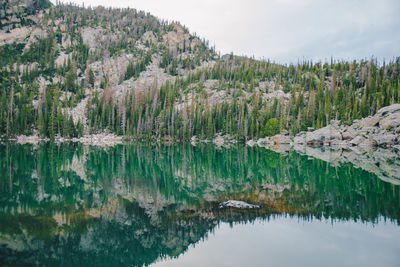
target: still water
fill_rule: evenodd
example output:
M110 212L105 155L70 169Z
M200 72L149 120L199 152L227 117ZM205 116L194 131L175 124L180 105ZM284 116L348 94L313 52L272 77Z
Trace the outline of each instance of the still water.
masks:
M251 148L240 145L229 148L216 149L213 145L174 145L170 146L124 145L108 148L89 147L80 145L42 145L35 147L31 145L3 144L0 148L0 266L141 266L145 265L166 266L400 266L400 186L395 182L389 182L375 173L396 173L394 163L373 167L385 170L369 172L348 163L336 165L291 151L280 153L262 148ZM261 209L245 210L219 207L219 203L230 198L260 205Z

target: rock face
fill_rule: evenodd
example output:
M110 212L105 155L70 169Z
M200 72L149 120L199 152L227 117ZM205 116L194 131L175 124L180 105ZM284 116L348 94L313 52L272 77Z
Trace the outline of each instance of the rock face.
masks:
M258 205L254 205L247 203L243 201L233 200L230 200L220 203L220 208L226 207L230 207L244 209L249 209L260 208L260 206Z

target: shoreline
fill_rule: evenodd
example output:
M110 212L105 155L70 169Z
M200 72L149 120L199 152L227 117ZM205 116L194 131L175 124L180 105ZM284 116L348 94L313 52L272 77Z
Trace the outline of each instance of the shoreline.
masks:
M315 130L311 127L307 132L303 131L294 136L285 131L280 134L255 140L246 140L244 145L265 147L269 146L286 145L293 146L298 145L332 147L344 148L359 147L369 147L392 148L400 150L400 104L396 104L379 109L376 114L359 120L355 120L352 125L345 125L337 120L332 120L328 126ZM4 141L14 141L20 144L37 144L41 142L52 142L56 143L73 142L77 142L88 145L107 146L112 146L122 144L126 141L137 141L142 139L131 136L121 136L110 133L87 134L79 138L67 138L56 136L54 140L47 138L40 138L35 131L35 134L30 136L20 135L13 138L9 138ZM189 142L193 145L200 143L212 143L219 147L225 147L235 143L241 142L228 134L216 133L212 139L199 139L193 135L190 140L185 141L175 140L173 137L165 136L161 138L146 139L155 143L166 143Z

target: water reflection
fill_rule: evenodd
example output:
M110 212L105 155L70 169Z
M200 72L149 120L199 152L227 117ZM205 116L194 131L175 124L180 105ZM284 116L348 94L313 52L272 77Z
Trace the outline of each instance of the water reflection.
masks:
M283 214L306 221L328 218L332 220L378 223L378 219L400 223L400 186L377 179L376 175L346 163L336 166L318 159L312 159L292 151L282 154L261 148L250 148L239 145L230 149L217 150L211 145L175 145L171 146L123 145L107 149L77 145L42 145L36 148L29 145L8 144L0 146L0 265L20 265L40 263L40 265L63 265L136 266L147 265L165 257L177 257L187 250L189 246L203 240L221 223L247 222L257 220L271 220ZM218 209L218 203L228 199L238 199L262 205L260 210L244 210Z
M303 267L318 266L331 267L344 266L398 266L400 245L398 241L400 237L400 228L394 223L382 223L376 224L366 223L361 225L350 221L336 221L332 224L331 220L314 220L305 222L293 217L286 217L281 214L270 220L263 220L257 219L250 224L236 223L232 226L227 223L221 223L215 229L215 233L208 239L200 242L194 246L190 246L187 252L174 259L160 260L151 265L155 267L206 266L289 266Z

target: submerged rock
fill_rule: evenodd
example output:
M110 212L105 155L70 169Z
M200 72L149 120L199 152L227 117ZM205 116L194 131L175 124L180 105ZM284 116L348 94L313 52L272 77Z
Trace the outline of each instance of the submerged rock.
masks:
M260 206L258 205L254 205L247 203L243 201L233 200L230 200L220 203L220 208L227 207L232 207L236 208L247 209L260 208Z

